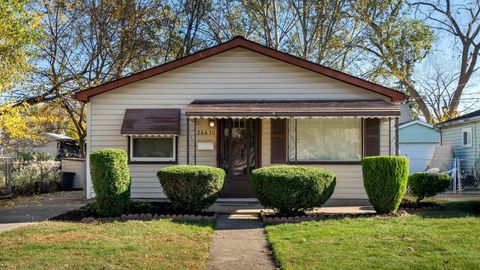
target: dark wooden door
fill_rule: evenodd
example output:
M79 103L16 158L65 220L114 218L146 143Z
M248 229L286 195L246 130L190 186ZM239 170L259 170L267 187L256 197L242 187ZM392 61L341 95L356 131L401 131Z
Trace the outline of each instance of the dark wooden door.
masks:
M221 197L228 198L245 198L254 197L250 184L249 179L251 171L259 166L258 152L259 142L259 120L247 119L224 119L219 122L219 130L218 165L226 171L226 177L224 186L221 192Z

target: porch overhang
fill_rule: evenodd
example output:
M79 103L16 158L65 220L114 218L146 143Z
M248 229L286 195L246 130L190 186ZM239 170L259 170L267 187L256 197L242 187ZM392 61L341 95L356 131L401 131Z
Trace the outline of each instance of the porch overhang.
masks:
M212 118L216 119L229 118L249 118L253 119L258 118L264 119L275 118L295 118L299 119L304 118L375 118L396 117L400 117L400 109L397 104L375 99L376 100L195 100L186 107L186 118Z

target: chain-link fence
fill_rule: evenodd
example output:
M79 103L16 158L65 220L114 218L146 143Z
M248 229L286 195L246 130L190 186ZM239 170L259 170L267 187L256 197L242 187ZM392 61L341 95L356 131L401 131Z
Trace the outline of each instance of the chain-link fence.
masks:
M474 160L454 158L450 159L444 158L427 159L409 158L410 168L410 173L425 171L449 173L452 178L449 191L453 193L459 193L480 192L480 160Z
M57 191L59 188L59 182L61 162L51 160L45 161L17 161L7 157L0 157L0 197L8 197L14 195L26 195L39 194Z

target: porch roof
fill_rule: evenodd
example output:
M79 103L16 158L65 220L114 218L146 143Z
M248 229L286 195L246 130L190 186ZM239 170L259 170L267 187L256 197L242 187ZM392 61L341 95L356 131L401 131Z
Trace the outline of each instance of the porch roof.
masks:
M288 118L292 117L299 118L331 117L331 118L344 117L363 117L367 118L386 117L400 117L400 110L399 105L382 100L376 99L374 100L195 100L187 106L186 112L186 116L190 118Z
M125 113L121 130L121 135L131 135L154 136L176 135L180 134L180 109L127 109Z

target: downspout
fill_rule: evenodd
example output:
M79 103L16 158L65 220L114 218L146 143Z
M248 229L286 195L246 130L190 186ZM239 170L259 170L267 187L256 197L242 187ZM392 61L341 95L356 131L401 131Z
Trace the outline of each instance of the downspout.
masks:
M441 128L439 129L440 133L440 145L444 146L443 145L443 132Z

